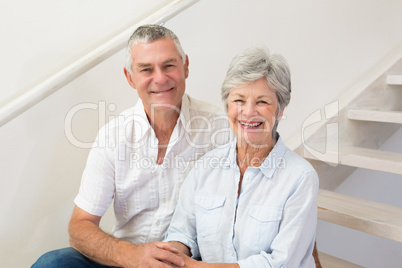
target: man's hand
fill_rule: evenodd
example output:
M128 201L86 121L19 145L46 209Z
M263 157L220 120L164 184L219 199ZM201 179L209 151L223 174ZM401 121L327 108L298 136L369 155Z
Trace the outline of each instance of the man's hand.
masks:
M185 245L179 242L175 241L171 241L167 243L157 243L157 247L164 250L167 250L175 254L180 258L183 260L183 264L181 267L186 268L196 268L200 267L203 263L195 260L188 256L191 254L189 248ZM175 265L172 263L168 263L170 264L174 267L180 267Z
M176 254L179 257L184 261L184 265L180 266L175 266L174 264L170 264L174 267L189 268L239 268L239 265L236 263L207 263L202 261L198 261L190 257L190 251L188 247L180 242L176 241L171 241L168 243L158 243L157 245L160 249L164 249Z
M185 263L182 257L178 255L179 251L168 243L160 242L152 242L148 243L139 245L127 244L128 247L123 251L124 253L121 257L122 262L124 266L129 268L134 267L146 267L166 268L177 267L183 267Z

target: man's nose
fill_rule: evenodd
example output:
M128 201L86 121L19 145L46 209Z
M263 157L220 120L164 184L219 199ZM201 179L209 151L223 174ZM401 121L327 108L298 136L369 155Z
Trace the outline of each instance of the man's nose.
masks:
M154 83L159 84L163 84L167 81L167 77L164 71L160 68L156 68L154 74L153 79Z

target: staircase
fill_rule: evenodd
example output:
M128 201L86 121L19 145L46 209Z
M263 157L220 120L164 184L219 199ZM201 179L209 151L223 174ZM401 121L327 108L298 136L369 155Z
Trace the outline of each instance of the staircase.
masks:
M312 119L310 124L305 127L299 135L303 138L301 142L296 139L290 142L290 148L306 158L316 169L320 178L320 187L318 199L318 219L389 239L402 243L402 208L369 200L338 193L334 191L356 168L360 168L402 175L402 154L377 150L381 145L401 127L402 121L402 53L398 53L397 57L386 59L376 71L371 73L356 86L349 91L339 100L325 107L325 120ZM320 252L320 259L323 267L362 267Z

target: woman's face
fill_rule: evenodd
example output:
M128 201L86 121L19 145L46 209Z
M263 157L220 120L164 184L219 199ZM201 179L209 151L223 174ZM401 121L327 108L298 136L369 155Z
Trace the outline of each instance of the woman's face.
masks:
M273 146L272 130L276 120L280 120L283 113L283 108L276 118L276 112L278 108L278 101L275 93L268 85L264 77L247 85L231 89L228 98L228 110L227 114L231 128L237 138L238 146L242 146L247 144L256 148L268 148Z

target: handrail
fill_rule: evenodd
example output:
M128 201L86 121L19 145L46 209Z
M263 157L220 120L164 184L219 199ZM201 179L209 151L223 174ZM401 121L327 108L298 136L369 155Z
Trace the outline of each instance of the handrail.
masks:
M12 120L27 110L64 86L95 66L124 48L128 39L134 30L141 25L146 24L162 24L182 11L199 1L200 0L177 0L171 2L149 16L127 29L110 40L68 66L56 73L18 97L12 100L8 103L0 108L0 127Z

